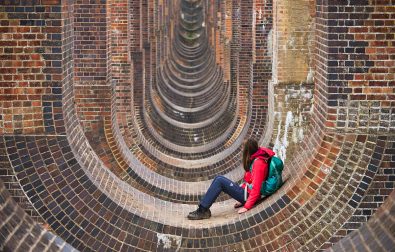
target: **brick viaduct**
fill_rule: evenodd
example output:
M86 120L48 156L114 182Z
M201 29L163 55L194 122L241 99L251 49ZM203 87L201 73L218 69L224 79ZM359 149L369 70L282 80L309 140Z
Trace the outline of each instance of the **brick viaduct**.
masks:
M9 251L334 251L395 251L395 0L86 0L1 0L0 8L0 250ZM249 137L257 138L261 145L271 147L285 162L285 183L280 190L243 215L234 212L232 199L222 194L212 208L213 217L208 220L188 221L185 216L193 210L215 176L221 174L235 181L242 180L241 153L243 140Z

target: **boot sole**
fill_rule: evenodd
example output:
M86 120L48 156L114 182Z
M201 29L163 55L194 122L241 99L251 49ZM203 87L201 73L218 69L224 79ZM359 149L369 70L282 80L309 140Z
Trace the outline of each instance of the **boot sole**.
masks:
M188 219L191 220L199 220L208 219L212 216L200 217L201 218L196 217L187 216Z

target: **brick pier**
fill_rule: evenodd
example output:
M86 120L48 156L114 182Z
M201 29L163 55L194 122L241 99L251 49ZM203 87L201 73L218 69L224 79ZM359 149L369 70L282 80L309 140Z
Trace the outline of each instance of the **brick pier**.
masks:
M0 251L322 251L394 251L395 242L395 2L391 0L173 0L2 0L0 4ZM251 136L262 144L271 148L285 161L285 183L280 190L244 214L238 215L233 208L234 200L222 194L212 208L212 217L208 220L190 221L185 216L194 209L216 175L223 175L239 183L242 178L241 158L243 141Z

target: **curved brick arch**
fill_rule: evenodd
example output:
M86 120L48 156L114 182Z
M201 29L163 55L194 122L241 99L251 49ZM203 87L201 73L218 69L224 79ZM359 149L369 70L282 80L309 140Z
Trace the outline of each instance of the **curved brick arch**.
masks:
M167 10L165 1L97 1L88 5L81 1L41 1L37 3L4 2L1 6L3 58L1 81L5 86L2 98L2 136L0 144L3 180L15 199L26 197L32 210L60 237L79 250L212 250L278 250L287 251L324 250L344 238L331 249L345 251L392 247L394 169L393 70L390 27L393 21L388 3L357 1L341 3L302 1L295 7L290 2L252 1L223 1L206 5L205 26L216 27L207 32L216 63L223 69L221 77L237 90L240 118L236 123L234 134L222 146L194 155L183 155L185 149L159 145L154 135L148 136L143 124L140 138L134 137L144 119L135 98L152 99L138 92L159 80L155 72L156 66L168 57L170 41L157 34L177 23L169 13L177 14L177 8ZM266 143L271 141L274 148L287 163L287 182L277 193L241 217L232 211L232 201L222 197L213 207L213 219L199 223L187 221L184 217L193 207L216 174L223 173L235 180L240 179L239 154L242 140L238 135L254 135ZM6 239L0 243L2 248L23 250L32 241L25 230L23 236L17 246L11 244L30 220L10 231L9 225L23 216L18 212L0 224L8 230ZM286 21L309 9L314 20L307 18L292 24ZM29 43L34 53L18 62L24 43ZM189 68L176 62L166 70L171 75ZM302 52L310 47L306 41L315 41L315 55ZM1 215L7 214L7 204L15 204L8 200L1 202ZM309 69L315 67L315 85L309 83ZM156 113L166 113L153 98L149 106L158 106ZM189 49L184 48L172 57L186 57ZM89 42L87 33L99 33L94 43ZM46 66L38 74L36 68L43 60ZM306 26L315 24L315 39L311 38L312 29ZM22 194L12 193L17 186ZM260 85L271 78L270 85ZM200 1L188 1L192 6ZM161 21L169 26L159 27ZM38 110L33 109L39 104L43 107ZM314 104L311 101L314 85ZM272 55L272 60L261 55ZM251 105L250 115L246 110Z

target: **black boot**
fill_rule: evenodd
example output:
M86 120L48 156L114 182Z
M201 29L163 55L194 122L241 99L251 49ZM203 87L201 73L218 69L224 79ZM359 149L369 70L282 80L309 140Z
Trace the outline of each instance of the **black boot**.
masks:
M198 220L207 219L211 217L211 213L210 209L206 208L203 207L199 205L198 209L192 212L191 211L187 217L190 220Z

